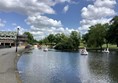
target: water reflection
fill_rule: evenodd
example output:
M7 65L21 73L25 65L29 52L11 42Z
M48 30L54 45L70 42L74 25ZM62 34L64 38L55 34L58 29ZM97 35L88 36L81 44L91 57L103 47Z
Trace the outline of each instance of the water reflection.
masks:
M80 55L79 62L78 61L80 68L80 78L82 83L92 83L90 82L91 76L90 78L90 73L88 65L88 56L86 55L82 55L81 57Z
M114 51L111 57L110 55L109 62L109 75L112 81L111 83L118 83L118 52L114 53Z
M23 83L118 83L118 56L117 56L118 54L115 52L109 54L89 52L89 55L87 56L81 55L80 56L78 52L59 52L53 51L43 52L42 50L36 49L31 52L33 53L25 54L20 58L20 59L18 63L18 68L22 73L21 72L21 77L23 81Z
M88 61L89 67L89 68L91 75L90 74L91 78L92 83L95 83L97 79L97 83L112 83L110 82L109 71L109 54L98 53L94 53L94 56L90 56L89 59L89 63Z

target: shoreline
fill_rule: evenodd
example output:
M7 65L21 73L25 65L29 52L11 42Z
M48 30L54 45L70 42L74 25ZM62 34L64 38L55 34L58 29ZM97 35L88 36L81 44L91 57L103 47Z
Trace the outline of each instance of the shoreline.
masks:
M15 66L15 71L17 82L18 83L22 83L22 82L19 71L17 67L17 64L19 60L22 55L22 52L23 54L25 49L21 51L17 51L19 52L15 54L14 64Z
M17 67L17 64L19 60L23 53L27 52L29 49L22 48L24 49L22 50L21 50L16 53L14 61L15 71L17 82L18 83L22 83L22 79L21 79L19 71Z

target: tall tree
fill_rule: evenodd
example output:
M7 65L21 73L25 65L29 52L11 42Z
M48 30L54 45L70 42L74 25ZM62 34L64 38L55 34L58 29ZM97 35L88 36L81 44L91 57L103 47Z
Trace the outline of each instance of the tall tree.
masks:
M29 32L24 32L24 35L27 35L28 40L26 41L30 44L33 44L35 40L34 41L33 35Z
M82 42L86 45L87 45L89 36L89 33L87 33L83 35L82 38Z
M58 44L61 40L61 34L57 33L56 35L55 33L55 43Z
M109 42L110 44L109 37L109 33L108 32L110 27L109 23L107 23L102 26L104 26L106 31L105 32L105 37L104 41L106 45L107 49L108 47Z
M80 43L80 34L76 31L72 31L70 35L70 40L72 44L76 51L77 50L78 50Z
M58 35L59 41L56 46L55 49L62 50L78 50L80 43L80 36L78 32L74 31L72 31L70 35L71 36L65 36L64 34Z
M52 34L50 34L47 38L50 44L51 42L51 44L54 43L55 40L55 36Z
M106 35L106 27L105 29L104 25L98 24L95 25L90 27L90 29L88 33L89 34L88 37L88 42L87 40L88 46L93 47L100 47L102 50L102 45L104 44L104 40Z
M108 38L109 42L117 44L117 48L118 46L118 16L116 16L109 22L111 22L110 29L109 27L108 34Z
M61 33L57 33L56 35L55 33L55 40L54 40L56 44L57 44L64 41L66 38L67 40L67 36L63 33L59 34Z

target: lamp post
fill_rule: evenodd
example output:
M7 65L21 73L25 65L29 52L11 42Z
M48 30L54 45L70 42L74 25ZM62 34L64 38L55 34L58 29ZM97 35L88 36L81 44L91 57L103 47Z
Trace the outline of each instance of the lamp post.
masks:
M17 32L16 39L16 53L18 49L18 40L19 28L17 28Z

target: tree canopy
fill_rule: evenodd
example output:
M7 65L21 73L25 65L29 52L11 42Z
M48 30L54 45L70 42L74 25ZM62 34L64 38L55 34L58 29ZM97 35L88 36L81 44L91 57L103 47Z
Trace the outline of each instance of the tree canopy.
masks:
M56 35L51 34L42 40L38 42L40 42L46 44L53 43L55 44L55 49L62 50L78 50L80 43L79 45L80 41L80 36L78 32L74 31L72 31L70 35L65 35L64 33L58 34L60 33L54 34ZM46 42L44 41L47 40ZM44 43L44 42L45 42L46 43Z
M82 36L82 40L84 44L88 47L97 47L102 49L102 45L105 44L106 44L108 48L108 43L117 44L118 47L118 16L115 16L109 23L103 24L96 24L92 26L89 27L88 33L87 33ZM80 43L81 37L80 39L80 35L77 31L73 31L69 34L71 35L66 35L63 33L60 34L60 33L53 35L55 34L51 34L43 39L44 40L40 40L40 43L42 44L46 43L44 44L53 44L55 45L55 49L64 50L62 49L69 50L67 49L72 50L78 50Z
M110 43L114 43L117 44L117 48L118 46L118 16L115 16L111 21L110 20L111 24L107 34L108 38L108 40Z
M118 17L118 16L116 16L109 22L111 23L101 24L97 24L90 27L89 26L90 30L88 31L89 32L82 36L84 37L82 38L85 44L87 44L88 47L101 47L102 49L102 45L106 43L108 48L108 43L110 43L117 44L118 47Z
M27 35L28 40L26 41L30 44L35 44L33 43L37 42L34 38L32 34L29 32L24 32L24 35Z

